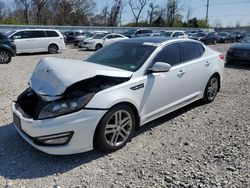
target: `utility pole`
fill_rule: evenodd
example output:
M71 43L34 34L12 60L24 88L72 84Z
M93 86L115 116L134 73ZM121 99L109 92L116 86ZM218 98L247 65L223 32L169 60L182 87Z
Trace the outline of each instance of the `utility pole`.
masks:
M206 8L207 6L206 15L206 21L208 24L208 18L209 4L209 0L207 0L207 3Z

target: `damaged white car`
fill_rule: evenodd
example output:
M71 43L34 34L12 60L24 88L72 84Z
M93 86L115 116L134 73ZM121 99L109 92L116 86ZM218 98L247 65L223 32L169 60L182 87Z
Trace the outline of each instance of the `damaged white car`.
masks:
M199 42L187 39L147 38L136 38L123 40L110 45L95 53L84 61L53 58L46 58L40 61L33 73L29 83L29 88L20 95L12 105L14 125L22 137L35 148L50 154L60 155L78 153L91 150L96 147L106 151L114 151L124 146L132 137L135 128L193 102L200 99L207 103L213 101L220 88L224 66L224 56L220 53L212 50Z

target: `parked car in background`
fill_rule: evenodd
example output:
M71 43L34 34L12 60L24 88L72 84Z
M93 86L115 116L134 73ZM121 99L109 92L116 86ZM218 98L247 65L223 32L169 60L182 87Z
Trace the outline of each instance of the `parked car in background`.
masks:
M220 32L222 33L218 33L218 42L221 43L226 43L230 42L234 43L236 40L236 36L234 34L226 32Z
M218 34L215 32L202 32L198 33L193 36L189 37L191 39L197 40L203 42L205 44L216 44L218 41Z
M123 35L129 38L140 37L145 35L146 34L152 34L153 32L152 30L148 29L131 29L127 31L128 32L123 33Z
M118 41L123 40L128 38L123 35L115 33L108 34L104 33L105 34L96 34L93 38L85 40L83 43L83 48L85 48L91 50L96 50L96 51L106 46Z
M13 41L12 41L9 39L8 38L4 33L0 33L0 64L6 64L10 62L11 62L12 57L16 55L16 46Z
M174 30L176 31L169 30L171 31L163 31L161 32L162 36L166 37L179 38L188 38L188 35L184 32L186 31L178 30Z
M190 37L196 35L198 33L205 32L202 30L186 30L185 33Z
M34 147L49 154L61 155L85 152L97 147L105 151L115 151L126 145L131 139L135 129L153 120L198 100L202 99L206 104L213 101L220 89L224 66L224 56L197 41L186 39L171 39L164 37L146 37L144 38L126 39L112 44L95 53L84 61L55 58L47 58L40 61L31 76L29 88L20 95L12 105L14 125L21 136Z
M236 41L241 41L246 35L243 33L239 32L235 32L233 33L236 37Z
M136 37L159 37L162 35L159 33L145 33L147 34L142 34Z
M62 35L59 31L50 29L25 29L21 30L13 31L7 34L9 39L14 41L16 48L17 54L22 53L44 52L48 52L54 54L54 53L58 53L59 50L61 50L65 49L65 45L63 36Z
M95 37L96 34L108 34L108 32L106 31L95 31L91 32L86 32L84 36L85 37L82 37L78 39L77 38L77 42L75 39L75 44L73 45L76 45L80 48L84 47L83 46L83 42L88 39L90 39L94 37Z
M74 43L75 38L84 36L85 34L85 32L81 30L74 30L76 31L71 31L66 34L66 43Z
M242 63L250 65L250 36L245 36L247 37L243 38L241 42L229 48L229 50L227 52L226 59L227 63L232 64L242 64Z

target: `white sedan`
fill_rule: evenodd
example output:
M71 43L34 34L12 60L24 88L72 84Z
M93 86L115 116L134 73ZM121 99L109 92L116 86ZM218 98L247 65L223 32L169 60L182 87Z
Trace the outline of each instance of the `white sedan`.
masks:
M171 39L163 37L148 37L123 40L110 45L98 51L84 61L55 58L46 58L40 61L33 73L29 83L29 88L20 95L12 105L14 125L22 137L35 148L50 154L60 155L78 153L91 150L96 147L106 151L114 151L124 146L132 137L135 129L159 117L169 113L200 99L207 103L212 102L220 89L224 67L224 56L197 41L186 39Z
M114 33L108 34L104 33L98 34L96 34L93 38L87 39L84 41L82 47L91 50L96 50L96 51L100 49L105 46L109 45L113 43L121 40L128 39L128 38L123 35Z

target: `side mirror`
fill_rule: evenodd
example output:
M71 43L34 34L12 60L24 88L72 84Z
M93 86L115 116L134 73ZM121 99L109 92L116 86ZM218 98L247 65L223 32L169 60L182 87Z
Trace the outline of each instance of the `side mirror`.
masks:
M157 62L152 66L153 67L149 69L150 73L154 73L167 72L171 69L171 65L167 63L163 62Z

